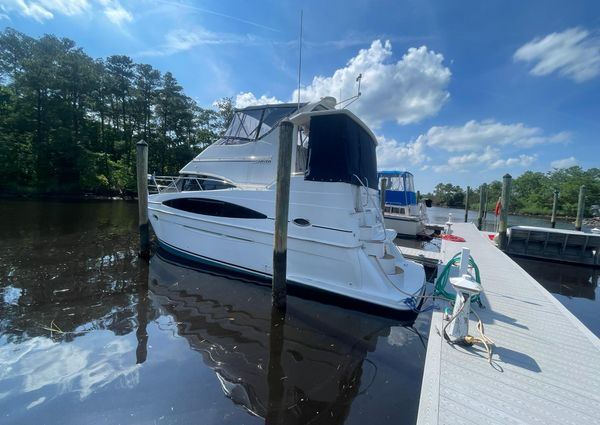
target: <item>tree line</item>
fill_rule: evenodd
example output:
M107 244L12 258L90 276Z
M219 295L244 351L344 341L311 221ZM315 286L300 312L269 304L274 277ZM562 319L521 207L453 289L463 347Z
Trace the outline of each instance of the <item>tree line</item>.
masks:
M149 143L149 170L158 174L174 174L196 154L223 132L231 118L233 109L231 99L225 98L217 102L216 109L203 108L187 95L170 72L162 73L150 65L136 63L126 55L114 55L104 59L92 59L71 40L50 35L33 38L10 28L0 32L0 193L92 193L110 196L135 189L135 144L142 139Z
M585 170L578 166L553 170L545 173L528 171L513 180L509 211L516 214L545 215L550 215L552 210L553 196L554 191L559 191L557 214L561 216L576 216L580 185L586 185L585 216L591 216L591 205L600 204L600 169L592 168ZM433 193L422 195L432 199L435 205L449 207L464 208L465 198L465 189L448 183L440 183L435 186ZM487 202L486 207L488 211L493 210L501 194L502 181L496 180L486 184ZM469 195L470 208L479 209L479 203L481 186L476 188L471 188Z

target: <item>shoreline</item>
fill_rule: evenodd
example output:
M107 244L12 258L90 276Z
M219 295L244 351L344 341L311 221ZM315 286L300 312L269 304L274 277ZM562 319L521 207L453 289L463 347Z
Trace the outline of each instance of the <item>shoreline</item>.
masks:
M137 200L137 196L133 194L129 195L116 195L112 196L106 195L100 195L89 193L79 194L57 193L23 193L19 194L13 193L0 193L0 199L27 200L42 200L65 201L112 201L132 201Z

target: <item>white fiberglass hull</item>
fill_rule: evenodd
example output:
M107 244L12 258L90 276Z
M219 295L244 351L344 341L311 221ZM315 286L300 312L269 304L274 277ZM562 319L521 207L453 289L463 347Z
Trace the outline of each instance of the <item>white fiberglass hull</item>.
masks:
M424 285L425 276L422 266L405 259L391 240L394 235L387 234L376 220L378 210L355 211L354 198L360 188L346 184L326 183L307 183L293 177L289 217L287 277L290 282L398 310L411 310L410 300L419 295ZM187 192L154 195L149 198L149 216L155 232L161 244L173 253L199 261L269 279L272 273L274 192L270 190L248 190L230 189L199 192ZM234 218L194 214L172 208L162 203L174 197L195 197L235 203L264 214L265 218ZM295 224L298 217L306 220L309 224L300 221L301 225Z
M424 222L416 217L397 215L387 213L384 215L386 228L393 229L400 235L414 237L423 236L427 236L427 230Z

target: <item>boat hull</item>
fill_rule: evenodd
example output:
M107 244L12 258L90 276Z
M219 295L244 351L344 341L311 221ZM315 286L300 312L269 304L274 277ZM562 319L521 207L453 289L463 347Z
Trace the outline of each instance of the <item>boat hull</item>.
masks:
M397 310L411 310L416 296L420 295L425 279L424 271L421 266L405 259L380 225L381 231L377 233L377 226L368 227L373 231L367 240L360 240L361 223L352 213L338 213L334 216L347 217L347 221L339 220L337 229L325 221L330 214L319 212L315 206L305 206L301 195L296 195L290 205L290 218L300 216L310 220L311 225L304 227L291 224L288 234L287 275L288 281L316 289ZM200 262L269 280L272 275L273 241L274 220L269 217L268 197L258 191L234 191L204 191L195 196L235 199L245 199L245 205L258 210L263 207L266 219L247 219L205 216L177 211L151 197L149 207L151 223L161 245L173 254ZM356 229L350 226L355 221Z
M424 222L416 217L386 214L384 215L386 227L395 230L400 236L417 237L424 237L429 235L428 229L426 227Z

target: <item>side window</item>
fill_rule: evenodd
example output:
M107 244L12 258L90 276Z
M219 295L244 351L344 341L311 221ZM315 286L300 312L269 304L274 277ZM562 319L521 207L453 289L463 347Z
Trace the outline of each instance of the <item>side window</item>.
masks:
M208 179L204 179L203 181L202 179L202 189L205 190L214 190L225 189L234 187L233 185L222 181Z
M163 202L164 205L184 211L202 215L233 218L256 219L266 219L267 216L257 211L238 205L218 200L203 198L178 198Z

